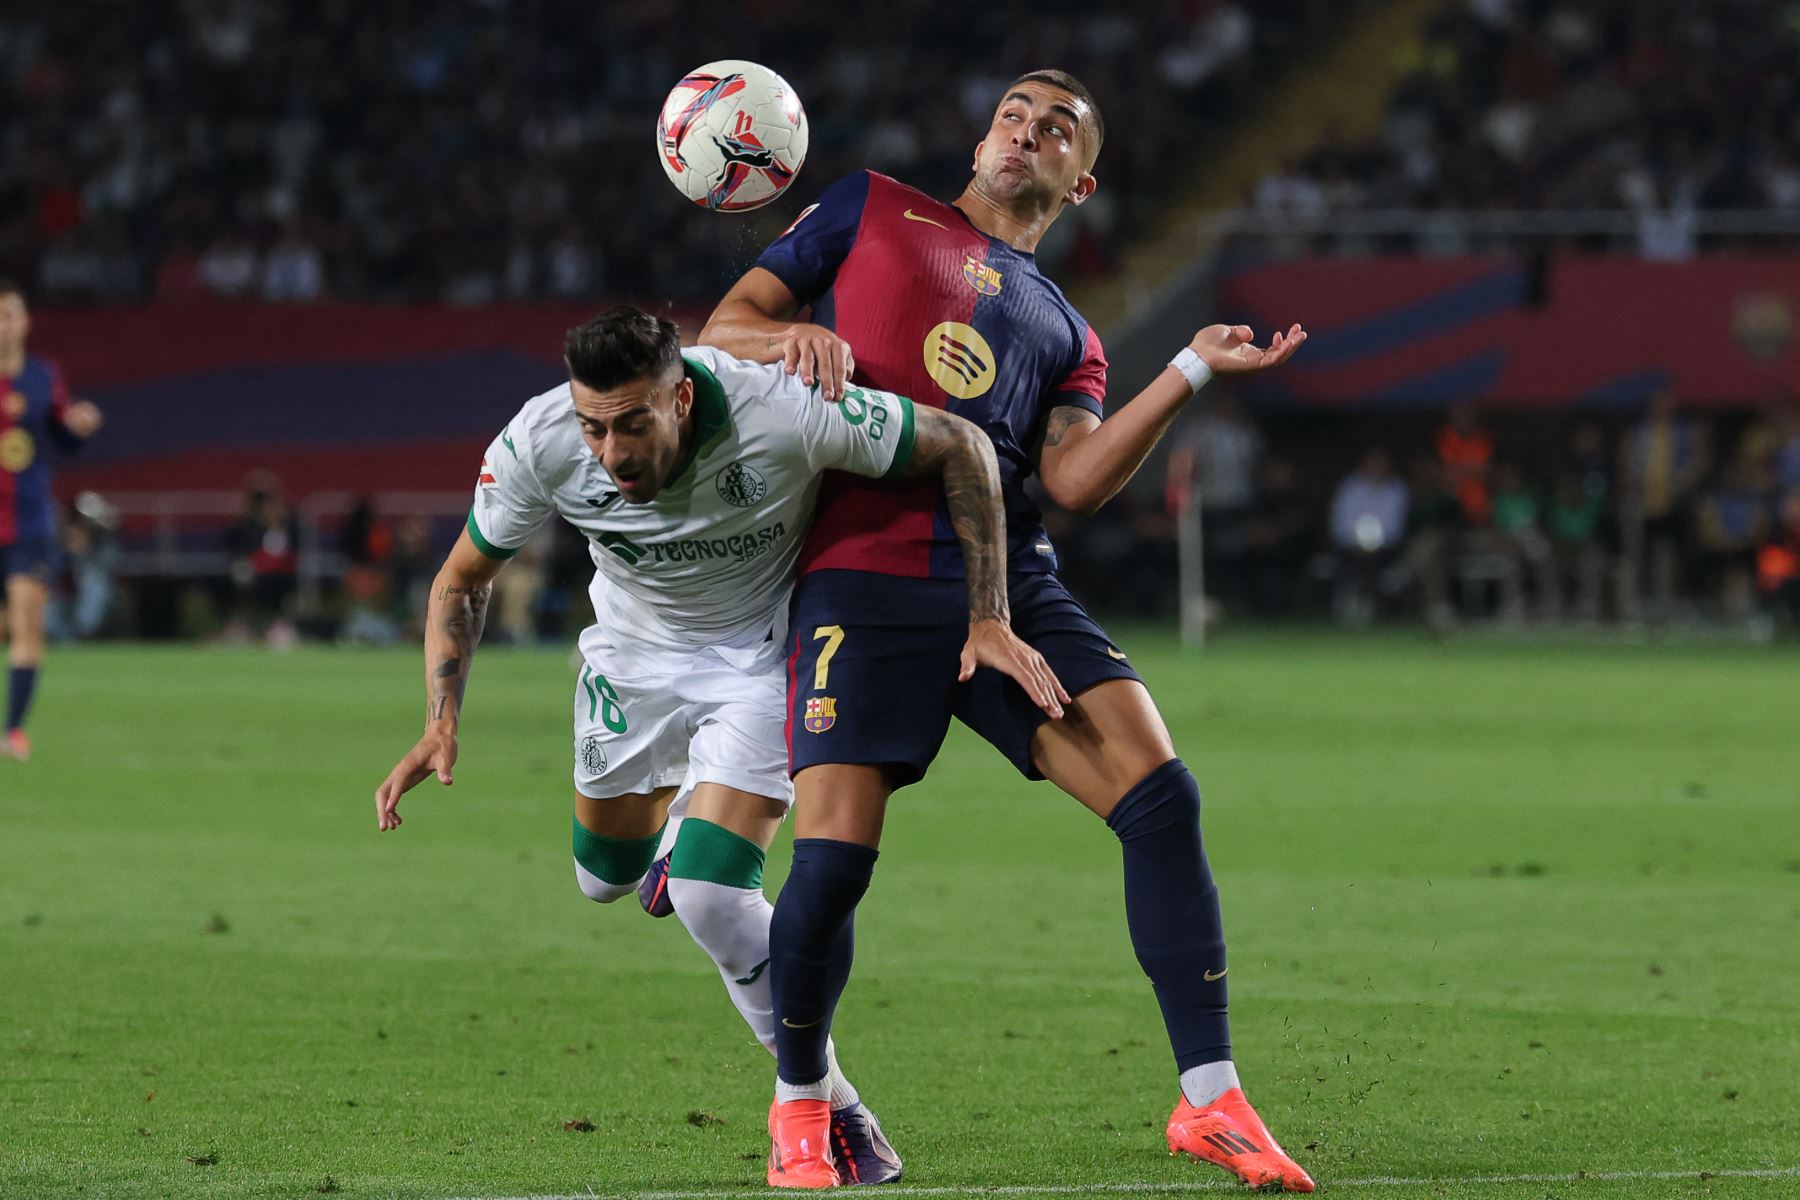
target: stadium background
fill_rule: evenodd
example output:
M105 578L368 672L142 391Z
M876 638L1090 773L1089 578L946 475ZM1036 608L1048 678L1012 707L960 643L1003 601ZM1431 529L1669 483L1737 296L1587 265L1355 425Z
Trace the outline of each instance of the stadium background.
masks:
M91 491L118 541L76 519L75 550L113 565L124 585L101 628L125 636L260 636L280 609L320 638L405 624L409 586L446 542L483 441L518 401L556 380L558 332L618 297L665 309L690 331L761 246L828 180L864 164L951 195L995 90L1019 63L1064 63L1097 90L1112 118L1095 201L1058 222L1039 257L1106 336L1115 398L1128 397L1202 321L1305 322L1313 339L1292 367L1237 391L1217 384L1182 424L1127 495L1090 520L1053 525L1077 590L1103 611L1165 616L1177 607L1174 516L1185 500L1204 508L1211 615L1463 620L1551 626L1617 620L1766 635L1791 616L1800 462L1800 148L1793 6L1491 3L1165 3L1105 11L1002 3L947 23L926 3L884 6L885 37L846 43L785 2L705 13L705 46L686 36L701 11L676 5L445 3L379 7L209 0L168 15L148 5L121 9L98 30L68 5L24 4L0 24L0 58L14 115L0 144L0 270L31 289L35 339L109 415L109 430L61 475L65 498ZM777 204L751 216L710 218L679 201L646 153L643 114L704 47L765 44L769 25L796 31L772 54L809 104L814 142L803 180ZM1652 395L1675 398L1667 488L1646 496L1647 459L1629 446ZM579 546L545 552L538 625L560 631L581 569ZM1456 403L1474 403L1486 461L1444 464L1436 432ZM1383 449L1408 490L1395 508L1377 483L1333 503L1369 449ZM265 530L291 520L300 555L255 556ZM1402 522L1358 541L1358 502ZM242 499L254 487L286 500L272 509Z
M1129 491L1095 517L1053 519L1070 580L1141 667L1206 794L1206 833L1232 936L1234 1032L1258 1108L1330 1194L1467 1197L1793 1196L1800 1051L1793 642L1800 391L1800 4L1594 0L1162 0L1141 4L579 4L562 0L205 0L103 7L16 0L0 9L0 272L29 289L33 341L109 419L91 446L58 466L69 562L28 764L0 762L0 1196L495 1196L740 1189L759 1183L768 1066L718 998L716 973L668 924L586 907L567 878L566 631L583 617L581 544L549 541L512 568L480 659L456 789L412 796L404 835L372 834L367 794L416 731L418 660L406 626L467 501L481 447L524 397L557 380L561 331L615 298L665 309L690 329L766 240L838 173L867 165L950 196L1001 83L1052 63L1092 85L1109 119L1096 200L1061 221L1039 257L1107 338L1116 395L1130 395L1205 321L1304 322L1313 337L1290 365L1247 389L1213 383ZM959 731L930 779L896 806L840 1021L849 1064L925 1186L1184 1193L1206 1178L1166 1162L1155 1126L1174 1097L1154 1003L1125 941L1111 837ZM655 106L681 70L729 54L783 70L808 104L814 152L790 197L741 219L691 209L661 179L649 144ZM1199 514L1210 603L1184 602L1177 542ZM1217 621L1204 655L1180 651L1175 618ZM1673 423L1640 425L1659 393L1677 402ZM1357 470L1378 449L1403 485ZM1473 405L1470 432L1441 437L1458 405Z

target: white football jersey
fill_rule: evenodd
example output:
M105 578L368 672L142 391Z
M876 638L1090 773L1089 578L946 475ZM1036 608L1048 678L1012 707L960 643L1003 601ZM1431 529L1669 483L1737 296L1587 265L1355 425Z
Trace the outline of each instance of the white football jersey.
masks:
M780 366L743 362L708 346L683 351L687 376L694 381L693 452L651 503L627 503L584 440L567 383L528 401L486 452L466 529L477 548L489 557L510 558L552 514L559 514L587 536L597 575L590 590L599 622L618 643L636 640L673 647L752 644L783 628L795 561L814 508L821 472L832 467L871 477L897 474L910 459L914 434L912 402L893 393L850 387L842 403L828 403Z

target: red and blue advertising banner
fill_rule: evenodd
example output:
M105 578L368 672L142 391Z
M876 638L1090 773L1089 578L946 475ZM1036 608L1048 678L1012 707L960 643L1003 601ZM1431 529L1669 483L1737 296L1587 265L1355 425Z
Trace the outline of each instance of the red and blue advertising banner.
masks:
M1800 395L1800 254L1722 255L1678 264L1570 255L1529 262L1512 257L1317 259L1234 267L1221 275L1216 319L1250 324L1262 338L1296 320L1306 325L1310 341L1290 364L1253 381L1251 399L1267 403L1436 407L1460 399L1482 399L1501 406L1635 406L1666 385L1691 404L1753 406L1783 393Z

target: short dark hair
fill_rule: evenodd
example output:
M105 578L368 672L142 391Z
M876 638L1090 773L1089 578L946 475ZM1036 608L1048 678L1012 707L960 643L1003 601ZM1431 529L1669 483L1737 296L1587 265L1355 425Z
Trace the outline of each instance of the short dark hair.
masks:
M564 360L572 379L601 392L644 378L661 379L680 367L680 337L675 325L633 305L616 305L567 333L564 348Z
M1089 89L1069 72L1058 69L1041 69L1029 72L1017 78L1008 86L1008 92L1023 83L1040 83L1055 87L1067 92L1084 103L1092 117L1093 155L1089 160L1090 167L1098 154L1104 141L1105 129L1104 120L1097 102Z

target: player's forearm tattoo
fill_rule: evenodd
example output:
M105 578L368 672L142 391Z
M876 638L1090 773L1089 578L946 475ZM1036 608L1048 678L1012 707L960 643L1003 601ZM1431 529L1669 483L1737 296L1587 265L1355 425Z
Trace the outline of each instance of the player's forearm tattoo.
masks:
M1006 527L999 487L998 465L989 442L981 432L966 424L956 431L944 464L943 484L950 523L963 549L971 620L1010 620L1006 576Z
M481 636L491 592L491 583L475 587L444 586L433 598L428 619L432 627L427 630L428 705L427 721L436 721L460 711L475 647Z

